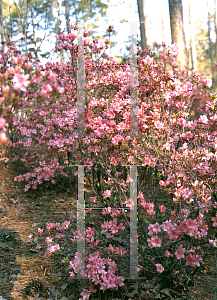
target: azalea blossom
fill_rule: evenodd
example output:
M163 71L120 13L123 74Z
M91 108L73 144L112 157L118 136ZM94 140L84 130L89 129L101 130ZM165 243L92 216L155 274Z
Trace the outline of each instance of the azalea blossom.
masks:
M109 247L107 247L108 250L112 252L114 251L114 247L110 244L109 243Z
M96 196L94 197L90 197L90 200L94 202L95 204L97 197Z
M151 58L148 54L143 61L145 64L152 65L152 64L155 65L155 62L153 58Z
M160 238L156 237L152 237L150 240L148 237L147 242L148 240L148 245L150 248L157 247L161 247L162 242Z
M8 95L10 91L10 87L8 86L6 86L2 85L2 92L5 97L7 97L7 95Z
M123 140L123 137L120 135L119 134L115 135L112 139L112 143L116 145L118 145L119 142Z
M159 121L155 121L154 123L156 128L160 130L160 129L164 129L164 123Z
M207 124L208 122L207 116L205 115L201 115L199 119L198 118L198 122L200 122L204 124Z
M162 206L159 206L160 212L161 213L166 212L166 207L164 205L160 205Z
M177 251L175 253L177 259L180 259L186 257L184 256L185 250L185 248L183 248L182 244Z
M56 238L58 239L66 237L65 236L65 235L61 233L57 233L55 237Z
M161 228L159 224L157 223L153 224L149 224L148 228L149 230L148 234L150 235L157 234L159 232L161 232Z
M204 83L206 87L210 88L212 85L212 79L207 78L203 80L203 84Z
M165 256L168 257L173 257L173 253L172 255L167 249L164 253Z
M213 222L212 226L215 227L217 227L217 214L216 212L216 216L211 218L211 219Z
M38 229L38 233L41 235L43 231L43 229L39 228Z
M59 250L60 250L60 246L57 244L55 245L51 245L53 246L48 247L45 253L46 258L47 257L53 253Z
M39 244L36 246L36 250L38 251L42 248Z
M202 260L201 256L200 258L198 254L196 255L189 254L185 259L186 259L186 264L185 264L186 266L190 265L188 266L194 267L195 265L199 267L200 265L200 261L202 261Z
M14 74L13 81L14 85L13 86L14 89L16 89L26 92L26 87L28 86L29 82L27 79L29 78L29 75Z
M157 268L157 272L162 273L164 271L164 267L160 264L155 264L155 265Z
M110 190L106 190L104 193L104 198L110 197L111 195L111 191Z
M46 237L45 241L48 245L49 244L53 242L53 238L49 237Z
M74 220L75 216L72 212L70 215L70 219L73 220Z
M172 44L170 47L169 52L172 56L177 56L178 52L178 48L177 48L176 44Z
M126 207L132 209L130 208L134 208L134 204L135 200L131 198L125 201L125 203Z
M82 291L80 295L83 296L83 299L89 299L90 293L87 289L83 289L83 293Z

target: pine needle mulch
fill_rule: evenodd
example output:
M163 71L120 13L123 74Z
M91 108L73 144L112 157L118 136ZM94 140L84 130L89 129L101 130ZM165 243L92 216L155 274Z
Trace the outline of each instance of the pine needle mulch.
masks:
M62 186L55 189L46 184L37 190L31 190L26 193L23 191L24 185L19 183L14 182L13 178L20 174L19 171L12 168L2 169L0 173L0 295L5 299L12 299L16 300L27 299L36 299L35 297L26 295L25 290L30 281L36 278L40 279L49 292L49 297L42 296L37 299L79 299L83 287L88 287L87 282L81 282L69 277L60 259L67 256L72 258L77 249L72 243L64 245L64 249L60 254L45 258L44 251L35 251L35 248L38 243L45 247L44 239L40 238L37 233L37 227L44 228L47 222L62 222L69 219L70 214L73 210L76 216L77 204L77 184L76 179L70 187ZM146 284L146 280L141 279L136 281L128 280L125 281L125 286L118 291L112 292L96 294L93 299L162 299L217 300L217 273L216 248L210 248L204 264L201 270L206 270L206 274L199 273L195 282L194 286L187 291L185 297L180 297L176 294L165 293L156 298L153 293L147 291L142 293L135 291L141 291ZM159 186L155 187L146 186L144 196L154 202L158 201L157 205L168 203L168 195L161 191ZM99 228L102 221L102 215L100 211L96 209L89 212L85 221L85 227L94 227ZM123 276L127 276L127 259L119 261L122 266ZM94 196L86 184L86 193L90 196ZM76 220L75 220L72 227L73 231L77 229ZM104 247L108 247L105 240L101 242ZM119 237L123 240L126 236ZM119 241L115 241L119 245ZM132 294L132 298L128 296Z

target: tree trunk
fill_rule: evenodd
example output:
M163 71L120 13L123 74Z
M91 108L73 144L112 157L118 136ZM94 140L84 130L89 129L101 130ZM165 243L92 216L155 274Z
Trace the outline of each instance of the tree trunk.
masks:
M210 15L208 5L208 1L205 3L207 3L208 19L208 30L209 46L210 54L211 62L212 78L213 84L213 88L215 92L215 76L214 61L212 48L212 44L210 30L211 32L210 25Z
M59 2L60 1L56 0L57 12L58 13L57 20L57 25L58 35L61 35L62 31L61 33L61 22L60 9ZM60 54L60 58L62 65L64 62L63 49L62 51L61 49Z
M147 19L146 0L137 0L138 11L139 15L140 26L141 44L142 49L148 49L149 47L147 37Z
M69 7L69 0L65 0L65 13L66 23L68 35L71 31L70 29L70 25L69 10L70 10Z
M1 43L4 39L4 35L3 22L2 5L2 0L0 0L0 24L1 38ZM2 44L2 50L4 50L4 44Z
M215 52L215 61L217 61L217 0L214 0L214 4L215 8L214 6L215 12L214 18L215 24L215 31L216 37Z
M161 13L162 27L162 38L164 39L161 41L165 43L166 42L165 39L165 25L164 18L163 9L162 0L160 1L161 7Z
M33 13L33 9L31 9L31 19L33 34L33 38L34 50L35 58L38 58L38 50L36 37L35 30L34 17Z
M191 0L189 0L189 20L190 38L190 56L189 60L190 64L190 69L192 69L196 70L197 68L196 50L195 41L195 35L194 30L195 32L194 24L194 20L192 19L192 15L191 10L192 12L191 5ZM192 23L193 21L193 25Z
M182 69L188 69L188 60L187 55L186 42L184 32L183 18L182 5L182 0L169 0L170 23L172 40L172 43L177 45L178 49L177 62L181 70Z

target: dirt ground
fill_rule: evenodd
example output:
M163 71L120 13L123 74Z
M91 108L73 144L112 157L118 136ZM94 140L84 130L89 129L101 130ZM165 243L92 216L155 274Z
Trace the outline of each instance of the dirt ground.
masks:
M38 227L45 228L47 222L62 222L69 219L70 214L73 210L76 216L77 204L77 184L76 179L71 186L66 187L61 185L57 188L44 184L37 190L23 191L24 185L20 183L14 182L14 177L20 174L18 169L11 168L0 170L0 299L60 299L64 300L79 299L83 287L88 286L86 282L81 282L69 276L66 272L64 266L61 262L61 257L69 257L71 261L77 249L72 243L65 243L63 251L59 254L46 258L44 254L44 247L37 252L35 249L36 243L45 246L44 238L38 236L37 231ZM185 295L162 293L157 295L153 298L153 293L144 292L136 293L137 287L140 290L145 287L146 280L142 279L133 281L125 280L125 286L117 291L106 294L95 294L91 299L168 299L213 300L217 300L217 264L215 247L210 248L204 264L201 270L206 270L206 274L199 273L194 285ZM163 204L168 202L168 195L157 186L154 190L147 187L147 185L143 187L144 196L150 197L151 201L155 202L156 200ZM39 278L46 289L47 294L43 295L37 293L33 296L28 296L25 292L28 285L34 278ZM102 221L102 215L98 209L87 212L85 223L85 227L93 227L98 228ZM123 276L127 277L127 259L123 258L119 262ZM86 204L86 208L88 205L88 197L93 195L88 184L85 187L87 197ZM71 231L77 229L76 220L74 220ZM107 246L105 238L101 245Z

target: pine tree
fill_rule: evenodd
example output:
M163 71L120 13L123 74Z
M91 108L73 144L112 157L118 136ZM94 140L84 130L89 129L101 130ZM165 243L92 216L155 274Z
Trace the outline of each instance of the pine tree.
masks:
M177 62L178 63L180 68L183 69L188 69L188 60L187 55L186 42L184 32L183 16L182 5L182 0L169 0L170 23L172 40L172 43L177 45L178 49Z

